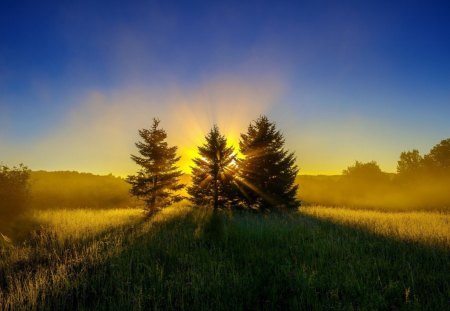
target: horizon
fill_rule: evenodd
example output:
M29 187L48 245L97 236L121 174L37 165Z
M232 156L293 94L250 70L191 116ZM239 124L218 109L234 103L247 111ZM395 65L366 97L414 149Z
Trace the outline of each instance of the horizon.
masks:
M407 4L383 2L369 4L353 1L337 4L330 0L320 4L305 2L267 3L261 4L230 2L226 4L203 2L188 4L174 1L154 2L133 1L126 6L113 2L48 3L8 3L0 13L0 76L0 163L7 165L25 164L33 170L61 171L68 170L123 176L134 173L137 168L128 156L137 152L134 144L138 139L138 129L149 127L153 117L161 118L161 127L167 131L169 145L176 145L182 158L179 166L186 174L198 147L213 124L217 124L234 147L251 121L265 113L286 137L286 149L295 152L301 175L338 175L356 161L376 161L384 172L394 173L401 152L416 149L425 154L440 141L449 137L450 93L450 42L442 38L450 38L450 6L412 2Z
M38 169L38 170L30 168L31 172L58 173L70 173L87 174L95 176L105 177L110 176L117 178L125 179L128 175L118 175L111 173L98 173L85 171L67 170L48 170ZM299 172L296 177L331 177L342 176L342 170L340 173L336 174L303 174ZM185 176L189 176L193 175L189 172L186 172L182 171L182 175ZM384 173L389 175L392 174L396 174L398 173L392 172L381 171ZM132 176L133 172L129 174Z

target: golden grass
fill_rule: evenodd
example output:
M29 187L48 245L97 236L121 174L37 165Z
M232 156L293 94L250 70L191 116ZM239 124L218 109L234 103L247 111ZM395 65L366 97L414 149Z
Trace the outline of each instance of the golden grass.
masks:
M39 229L33 231L26 244L20 244L10 248L0 249L0 274L4 273L6 278L3 282L7 281L6 291L0 290L0 310L30 309L37 309L44 294L51 289L64 290L69 286L70 282L80 277L77 267L84 265L94 265L121 251L131 240L144 233L150 227L149 225L134 227L143 221L145 215L141 209L85 210L86 209L73 210L36 211L31 216L33 222L39 224ZM133 231L125 231L131 227Z
M111 209L99 210L78 209L74 210L60 210L36 211L31 215L31 219L42 226L47 231L55 232L59 240L74 240L84 238L101 233L103 231L135 222L141 219L144 215L142 209Z
M343 208L337 208L317 206L311 207L301 207L302 214L332 221L341 224L358 226L375 233L383 236L403 239L404 240L410 240L432 245L442 245L446 247L450 247L450 214L446 213L432 212L386 212L366 210L359 210Z
M275 291L273 305L286 302L282 294L294 287L297 307L284 309L317 309L323 303L325 309L341 304L342 309L394 309L388 307L420 309L431 295L429 310L442 310L448 299L443 297L449 287L445 277L448 265L442 267L442 252L395 241L396 238L424 242L428 244L441 243L449 247L449 214L422 212L391 213L340 208L314 207L302 208L297 221L291 215L276 217L236 214L225 221L225 239L212 234L207 227L211 210L192 209L180 204L166 209L148 218L139 210L72 210L37 212L32 217L43 226L26 242L0 251L0 310L73 309L95 309L95 303L101 303L104 309L165 309L210 309L221 305L225 309L244 309L249 306L242 301L260 302L260 292L251 289L266 286L268 278ZM357 226L395 239L385 241L377 236L358 234L358 230L349 229L347 225ZM311 218L328 219L343 225L337 227ZM212 291L212 300L205 299L202 293ZM207 234L199 234L199 228L206 230ZM375 252L367 252L375 244ZM230 283L235 290L229 293Z

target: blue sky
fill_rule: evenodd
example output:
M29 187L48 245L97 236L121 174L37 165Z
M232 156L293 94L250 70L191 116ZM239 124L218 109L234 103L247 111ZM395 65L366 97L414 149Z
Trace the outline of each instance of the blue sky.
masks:
M73 169L103 173L125 174L134 168L127 157L132 152L137 130L154 116L159 114L175 144L185 143L180 134L179 105L194 112L189 124L182 131L197 127L204 132L216 121L235 142L239 132L253 119L264 113L274 120L286 136L287 147L296 152L303 173L338 173L355 160L367 161L376 160L385 171L394 171L400 151L417 148L424 153L441 140L450 137L450 4L445 2L419 1L236 1L76 1L6 1L0 3L0 161L13 164L24 162L34 169ZM240 102L234 129L226 127L232 120L227 115L226 102ZM93 138L105 140L101 147L123 154L102 162L107 154ZM104 137L113 121L116 125L113 136ZM182 144L181 151L196 147ZM48 152L49 148L60 149L57 153ZM198 139L191 138L190 144L198 143Z

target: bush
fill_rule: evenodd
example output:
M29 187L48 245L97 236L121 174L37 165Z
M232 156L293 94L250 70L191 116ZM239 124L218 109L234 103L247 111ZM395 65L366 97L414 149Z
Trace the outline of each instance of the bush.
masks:
M0 230L7 231L5 230L7 225L11 225L14 221L24 213L28 205L29 193L29 182L30 170L21 163L19 166L10 168L4 165L0 165Z

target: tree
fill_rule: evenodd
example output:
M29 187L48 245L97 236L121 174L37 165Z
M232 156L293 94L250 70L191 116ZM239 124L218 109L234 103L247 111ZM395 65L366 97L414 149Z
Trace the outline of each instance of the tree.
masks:
M420 170L423 164L423 157L422 157L417 149L415 149L411 151L403 152L400 154L400 158L397 165L397 173L400 175L408 175L417 174Z
M372 161L366 163L355 161L354 165L349 167L343 171L343 181L342 185L347 197L355 197L359 198L364 197L373 193L380 193L384 191L385 187L389 186L390 177L381 170L376 161Z
M450 137L449 139L443 140L438 144L433 147L430 151L429 154L425 155L424 159L424 163L426 167L436 170L446 170L444 171L450 170Z
M295 184L295 179L299 169L295 164L296 160L294 153L291 153L284 149L285 140L282 134L276 128L275 124L269 121L266 116L262 116L248 125L247 134L241 134L240 145L240 150L244 157L239 162L239 172L237 182L241 191L242 197L248 207L263 210L269 210L283 208L295 208L301 205L296 197L296 193L299 186Z
M356 160L354 166L349 166L347 169L343 170L343 177L354 182L376 182L385 179L385 174L381 170L376 161L373 161L365 163L357 161Z
M0 229L7 225L11 225L12 221L22 215L26 210L29 198L29 184L30 170L22 164L10 168L5 165L0 165Z
M184 186L180 181L182 173L175 164L181 159L177 155L177 146L169 147L166 141L167 135L164 129L159 128L160 120L154 117L151 129L143 129L139 130L139 134L143 141L138 142L135 144L138 149L140 156L131 155L131 159L141 167L137 174L128 176L127 182L131 184L131 194L145 201L148 210L152 212L170 205L183 199L179 192Z
M218 127L215 125L205 137L206 142L198 148L199 157L193 160L194 164L192 168L192 185L188 189L192 202L197 205L207 205L212 203L214 210L229 204L232 200L233 187L232 182L235 170L233 164L235 157L233 147L227 147L227 140L220 132Z

